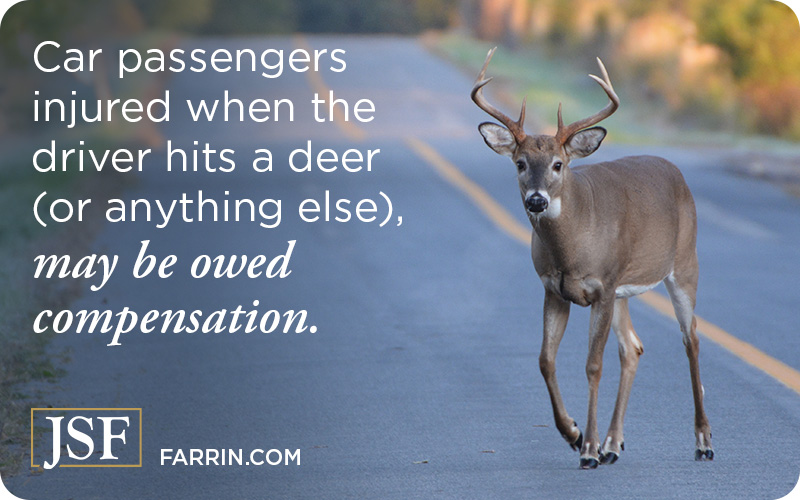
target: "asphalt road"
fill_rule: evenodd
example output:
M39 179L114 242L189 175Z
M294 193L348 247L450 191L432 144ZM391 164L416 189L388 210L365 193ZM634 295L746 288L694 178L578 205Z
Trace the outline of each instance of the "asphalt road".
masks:
M277 161L272 173L258 174L244 167L231 174L164 174L162 165L148 169L126 193L127 198L169 199L199 190L219 198L281 198L285 207L281 226L268 230L251 223L172 223L164 230L146 222L107 225L96 243L97 251L120 255L119 269L130 269L143 239L157 255L175 254L180 262L169 280L115 276L100 292L83 294L72 309L222 309L259 300L265 309L307 309L316 334L125 334L119 347L107 347L109 335L64 333L55 340L54 351L69 349L68 373L52 391L53 407L143 407L143 467L135 469L63 468L3 479L12 492L24 498L689 498L779 498L791 490L800 475L800 395L708 340L701 338L701 369L716 453L714 462L694 462L693 412L688 366L677 324L639 301L631 301L631 316L645 347L626 416L626 448L617 464L586 472L554 427L548 396L538 368L543 292L527 247L508 235L407 146L408 136L424 140L524 223L512 165L486 148L475 127L486 118L468 100L472 78L432 56L413 38L309 38L304 42L313 48L346 49L347 71L321 75L339 98L372 98L377 108L375 121L359 126L367 135L359 141L340 125L311 123L307 101L315 83L304 74L288 73L274 81L251 75L180 74L169 82L174 96L217 99L225 88L241 98L287 96L297 103L295 123L192 125L186 113L175 113L163 134L184 146L196 140L245 152L266 146L279 159L312 138L314 147L380 149L372 173L293 173ZM700 277L697 314L800 371L800 337L796 333L800 242L800 202L773 185L728 174L720 151L614 145L614 130L593 161L642 152L662 155L680 166L698 202ZM198 280L187 277L188 262L198 254L278 254L291 239L297 241L287 279ZM292 207L310 196L321 200L326 189L335 197L380 199L378 191L386 192L403 224L301 222ZM262 448L301 449L301 466L160 466L160 448ZM582 427L585 423L588 311L575 307L558 357L559 380L567 409ZM599 425L602 437L610 419L619 374L615 340L609 340L600 390ZM298 39L189 40L185 45L292 49Z

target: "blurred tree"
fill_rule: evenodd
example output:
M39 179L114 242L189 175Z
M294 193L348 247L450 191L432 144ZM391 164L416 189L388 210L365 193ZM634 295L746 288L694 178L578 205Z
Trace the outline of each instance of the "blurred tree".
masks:
M191 30L208 21L212 12L212 0L35 0L15 4L3 19L0 40L2 47L0 54L0 72L3 76L0 97L0 128L33 127L29 106L30 88L45 90L56 97L74 87L79 92L92 93L100 99L108 99L124 92L132 92L136 95L152 93L156 82L139 83L135 88L125 89L115 88L109 79L108 58L112 51L104 51L95 59L95 71L69 74L33 72L33 51L42 40L54 40L66 48L105 48L122 38L155 28L164 31ZM49 64L48 57L59 58L56 50L48 50L39 55ZM159 44L169 43L163 36Z
M210 3L209 21L202 28L203 32L214 34L263 34L267 33L280 34L290 33L296 30L298 26L298 12L306 2L297 2L293 0L204 0ZM190 0L185 0L189 3L194 3Z
M721 47L732 57L733 70L736 76L743 79L756 77L761 80L774 82L788 76L800 77L800 39L797 32L797 23L788 7L779 3L756 0L728 0L721 2L704 0L695 2L693 16L697 22L700 38Z
M13 6L10 12L5 15L0 32L4 60L5 64L19 64L27 62L27 57L23 54L27 38L45 39L50 38L61 38L81 24L83 12L100 4L100 0L83 0L76 2L68 2L56 0L39 0L35 2L22 2Z
M567 44L571 41L574 30L574 10L575 6L573 0L564 0L556 3L553 13L554 15L549 36L549 40L556 45L562 45Z
M530 18L518 36L507 13L515 0L461 0L469 9L462 8L469 27L476 36L505 42L533 38L561 54L576 58L585 53L604 54L609 63L632 76L638 86L668 105L673 112L690 115L698 110L709 117L705 123L732 124L734 116L743 117L759 131L800 138L800 39L796 18L788 7L778 2L763 0L620 0L607 4L602 0L525 0Z
M211 18L202 31L209 33L222 34L288 33L296 31L318 33L414 33L429 28L442 28L448 25L457 0L245 0L214 0Z
M308 0L298 4L299 18L299 27L300 31L317 32L356 33L379 33L383 32L406 33L418 31L418 25L414 15L414 3L395 0Z
M26 52L31 39L51 39L80 44L86 44L132 34L146 28L154 28L166 30L191 30L208 22L212 14L213 0L35 0L14 5L11 12L3 18L0 40L6 64L26 62L29 58ZM288 2L292 0L261 0L261 5L278 1Z
M800 94L800 34L797 29L797 21L788 7L777 2L767 2L756 0L728 0L724 2L704 0L693 3L693 14L697 24L700 38L718 46L730 55L732 69L742 89L743 103L750 120L758 131L800 138L800 109L797 105Z
M147 26L151 28L173 30L192 29L207 23L211 17L214 0L131 0L141 12ZM258 4L271 3L265 0Z
M509 45L515 46L522 40L529 25L530 5L530 0L478 0L478 23L475 28L478 36L485 39L501 40Z
M349 25L340 26L334 31L341 32L349 32L350 28L357 33L383 32L396 33L411 33L419 30L413 14L413 4L409 2L399 2L395 0L362 0L346 2L350 8Z
M417 23L423 28L428 29L443 29L448 27L451 23L456 6L456 0L414 0L414 12Z

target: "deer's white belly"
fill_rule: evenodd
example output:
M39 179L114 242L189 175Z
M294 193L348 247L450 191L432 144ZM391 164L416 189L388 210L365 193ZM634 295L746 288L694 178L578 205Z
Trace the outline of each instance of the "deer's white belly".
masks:
M657 286L661 282L657 282L652 284L646 285L622 285L616 288L615 292L617 298L626 298L641 294Z

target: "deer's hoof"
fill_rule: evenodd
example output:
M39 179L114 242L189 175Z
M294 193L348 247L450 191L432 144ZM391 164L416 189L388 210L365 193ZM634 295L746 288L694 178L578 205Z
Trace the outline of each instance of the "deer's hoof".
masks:
M695 453L695 461L712 461L714 457L714 453L712 449L703 450L697 449Z
M580 461L580 468L583 469L594 469L598 467L599 463L597 459L591 458L581 458Z
M576 451L580 451L582 447L583 441L583 436L581 431L579 431L579 435L577 439L572 443L570 445L572 449Z
M613 464L619 459L619 455L617 453L613 452L610 452L606 453L601 453L600 456L600 463L603 464Z

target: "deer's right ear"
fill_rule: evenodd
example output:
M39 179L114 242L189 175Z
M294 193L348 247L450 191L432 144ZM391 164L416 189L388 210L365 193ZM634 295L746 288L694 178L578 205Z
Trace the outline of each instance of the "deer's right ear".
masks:
M489 122L485 122L480 124L478 128L486 143L492 150L501 155L512 157L516 146L516 141L510 131L506 128L497 124Z

